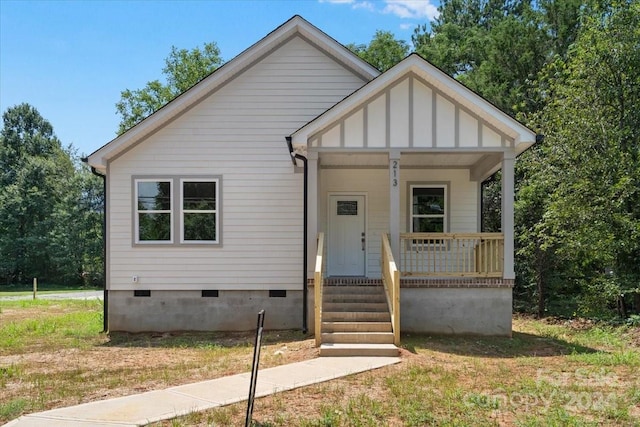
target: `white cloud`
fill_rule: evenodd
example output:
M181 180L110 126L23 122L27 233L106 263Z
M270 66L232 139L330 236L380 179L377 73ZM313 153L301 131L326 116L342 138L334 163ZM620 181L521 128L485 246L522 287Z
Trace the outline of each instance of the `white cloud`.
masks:
M320 3L343 4L347 4L351 5L352 9L363 9L371 11L375 11L376 9L374 5L371 1L363 0L319 0Z
M355 9L363 9L371 11L375 11L375 7L373 3L369 1L355 1L357 2L353 2L353 4L352 8Z
M431 4L431 0L386 0L386 5L383 12L393 14L401 18L414 19L427 19L431 20L438 16L438 12L437 7Z
M439 14L436 6L432 4L432 0L384 0L384 6L381 10L377 8L376 2L367 0L319 0L320 3L343 4L351 5L352 9L364 9L373 12L379 12L387 14L392 14L402 19L425 19L432 20L436 18Z

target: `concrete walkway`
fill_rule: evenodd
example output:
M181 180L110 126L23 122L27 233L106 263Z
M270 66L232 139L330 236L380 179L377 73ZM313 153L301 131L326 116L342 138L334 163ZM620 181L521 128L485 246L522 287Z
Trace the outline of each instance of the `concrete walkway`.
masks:
M246 400L249 392L250 372L232 376L128 396L26 415L6 424L7 427L26 427L37 426L60 427L88 427L141 426L154 422L173 418L190 413L223 406ZM326 381L382 367L400 362L399 357L322 357L311 360L265 369L259 371L255 397L261 397L276 393Z

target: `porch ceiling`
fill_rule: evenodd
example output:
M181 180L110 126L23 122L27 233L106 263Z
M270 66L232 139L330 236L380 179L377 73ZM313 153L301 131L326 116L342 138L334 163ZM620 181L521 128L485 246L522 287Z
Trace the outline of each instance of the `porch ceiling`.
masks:
M501 159L501 153L494 153L479 152L475 153L401 153L400 168L406 167L413 168L417 167L432 168L466 168L471 169L489 163L499 166ZM387 168L389 163L389 158L387 153L329 153L323 152L319 154L320 165L327 167L382 167Z

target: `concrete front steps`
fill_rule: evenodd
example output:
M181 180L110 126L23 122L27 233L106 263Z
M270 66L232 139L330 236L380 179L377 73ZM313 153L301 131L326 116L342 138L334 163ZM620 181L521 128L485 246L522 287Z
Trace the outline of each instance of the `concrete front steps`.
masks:
M379 285L331 285L323 287L323 307L320 356L374 356L397 357L400 350L393 344L394 340L390 316L383 287Z

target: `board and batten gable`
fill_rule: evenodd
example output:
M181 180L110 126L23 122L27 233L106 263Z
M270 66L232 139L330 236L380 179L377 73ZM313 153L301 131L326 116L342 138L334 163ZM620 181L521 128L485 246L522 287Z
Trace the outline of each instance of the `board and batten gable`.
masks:
M203 100L147 138L110 161L108 166L109 216L109 290L132 290L132 277L137 276L135 287L153 290L193 290L206 289L237 290L300 289L302 280L303 206L303 175L295 172L284 138L363 85L365 81L301 37L296 36L287 41L212 93ZM154 177L219 177L221 185L221 245L135 245L133 238L133 183L135 178Z
M513 149L515 140L495 127L430 83L413 73L409 73L377 93L370 96L370 100L309 137L310 147L320 150L341 148L348 149L358 148L381 149L391 148L408 149Z

